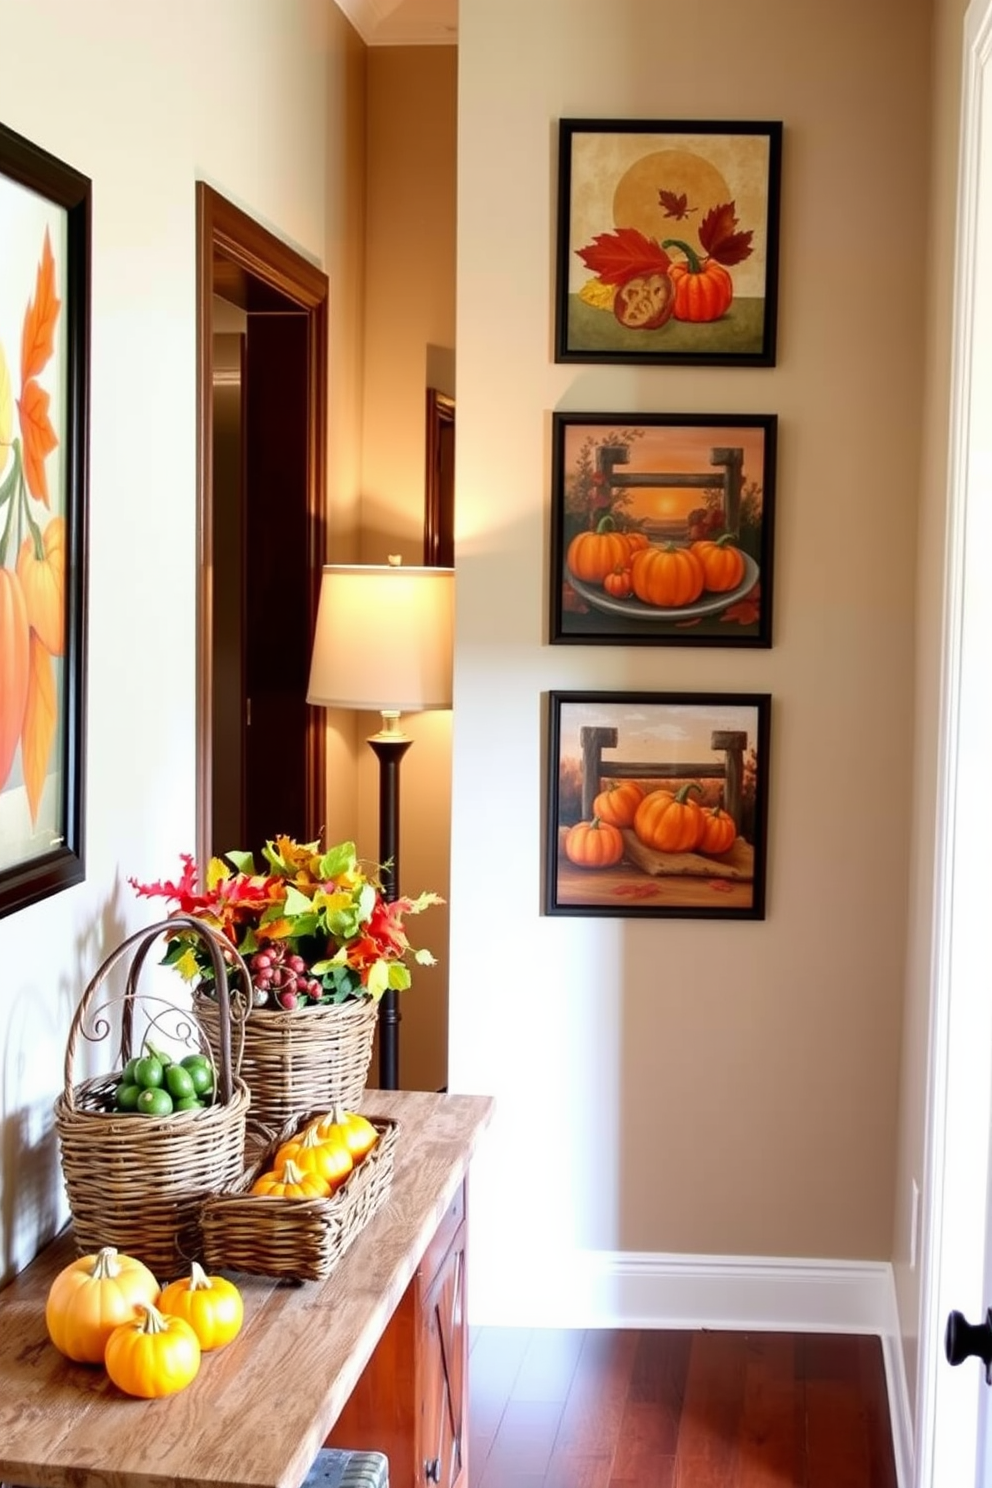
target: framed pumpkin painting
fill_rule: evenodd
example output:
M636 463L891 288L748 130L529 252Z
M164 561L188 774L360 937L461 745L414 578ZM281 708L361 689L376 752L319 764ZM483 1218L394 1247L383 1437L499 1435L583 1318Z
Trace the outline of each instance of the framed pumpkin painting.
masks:
M718 122L562 119L559 130L556 319L556 361L772 366L775 362L782 123L776 122Z
M0 125L0 220L3 224L3 276L0 285L0 915L8 914L83 879L86 523L91 185L89 179L22 137Z
M551 643L755 647L771 645L772 570L777 422L775 415L554 414L552 422Z
M549 693L549 766L544 908L549 915L764 919L765 901L770 698L768 694L555 692Z

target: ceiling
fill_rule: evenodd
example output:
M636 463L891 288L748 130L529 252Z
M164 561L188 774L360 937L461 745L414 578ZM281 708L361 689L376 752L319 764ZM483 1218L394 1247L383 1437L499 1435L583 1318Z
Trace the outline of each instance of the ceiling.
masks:
M456 44L457 38L458 0L334 0L368 46Z

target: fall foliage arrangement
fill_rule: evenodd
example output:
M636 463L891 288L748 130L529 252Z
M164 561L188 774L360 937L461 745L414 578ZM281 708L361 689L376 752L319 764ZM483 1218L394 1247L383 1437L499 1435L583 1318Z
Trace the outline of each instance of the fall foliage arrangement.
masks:
M62 657L65 643L65 518L52 512L46 461L59 442L50 415L50 395L41 378L53 355L61 304L49 234L45 231L33 295L28 301L23 320L19 367L19 391L16 397L6 350L0 342L0 698L0 790L8 782L20 744L23 778L32 826L37 819L58 717L54 658Z
M140 897L167 899L172 912L198 918L225 937L244 959L252 976L254 1005L287 1010L364 998L379 999L387 991L403 991L411 985L410 963L434 965L432 953L410 946L404 919L442 901L434 892L386 901L378 872L359 862L354 843L347 841L323 851L318 843L301 844L283 835L263 844L260 867L251 852L233 850L208 862L202 889L198 888L199 872L193 856L182 854L183 871L178 881L129 882ZM202 939L184 929L168 939L164 964L175 967L185 979L209 991L214 971Z

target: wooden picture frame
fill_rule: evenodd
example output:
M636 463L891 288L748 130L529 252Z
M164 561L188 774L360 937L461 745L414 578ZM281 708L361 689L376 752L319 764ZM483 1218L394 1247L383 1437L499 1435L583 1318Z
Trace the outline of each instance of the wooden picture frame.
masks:
M770 695L726 693L550 692L549 697L545 912L549 915L764 919L765 903Z
M3 222L4 272L0 295L0 847L0 915L7 915L84 879L84 784L91 195L90 179L12 131L0 125L0 218Z
M454 468L455 446L455 400L433 387L426 390L426 435L424 553L425 566L454 567Z
M559 644L583 644L769 647L771 635L777 417L769 414L615 414L555 412L552 418L551 593L550 641Z
M561 119L559 127L555 357L557 361L714 365L773 366L776 355L778 255L782 127L781 122L608 120Z

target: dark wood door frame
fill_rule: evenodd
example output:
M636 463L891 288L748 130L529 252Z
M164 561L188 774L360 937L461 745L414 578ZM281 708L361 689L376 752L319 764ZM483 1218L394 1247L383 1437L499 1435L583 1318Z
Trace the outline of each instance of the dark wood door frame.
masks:
M328 281L324 273L203 182L196 183L197 405L197 698L196 808L197 850L200 862L206 862L211 850L213 639L213 441L212 412L214 295L219 294L248 311L269 309L272 301L284 306L287 299L306 313L308 370L307 535L311 629L315 618L325 547L324 493L326 481ZM323 714L313 709L306 740L306 814L308 835L315 841L326 822L326 777Z

